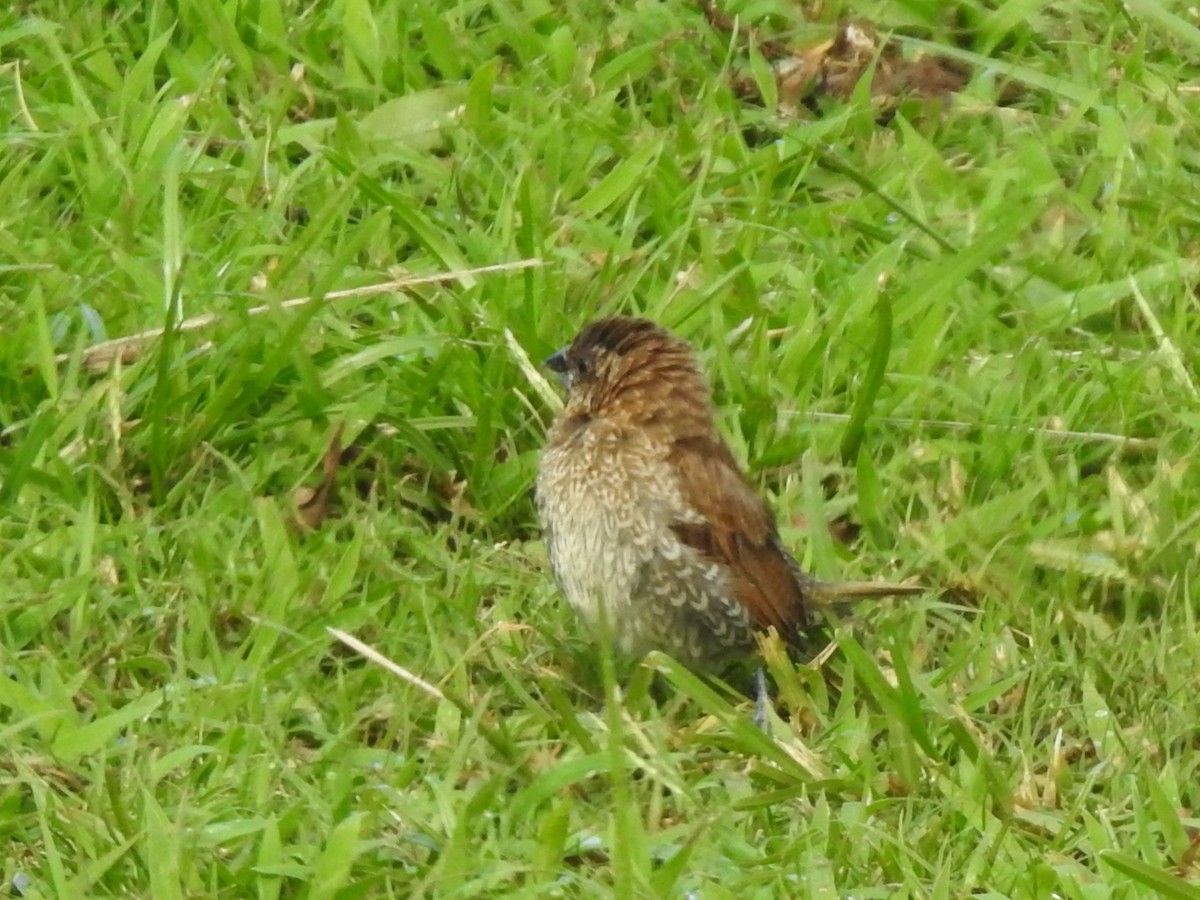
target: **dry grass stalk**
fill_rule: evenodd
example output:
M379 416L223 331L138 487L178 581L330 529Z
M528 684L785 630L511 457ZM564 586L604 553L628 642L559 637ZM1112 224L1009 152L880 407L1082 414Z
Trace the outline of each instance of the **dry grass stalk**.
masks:
M406 276L384 282L330 292L324 295L322 299L329 302L408 290L413 287L537 267L543 264L542 259L532 258L485 266L424 275ZM137 360L146 346L164 335L167 329L156 328L91 345L82 351L82 364L91 371L105 371L117 359L126 364ZM174 330L178 332L189 332L212 327L224 319L222 314L211 313L189 318L179 323ZM246 311L247 316L257 316L276 310L291 309L311 303L314 297L298 297L275 303L253 307ZM64 352L55 358L61 364L69 361L73 354Z

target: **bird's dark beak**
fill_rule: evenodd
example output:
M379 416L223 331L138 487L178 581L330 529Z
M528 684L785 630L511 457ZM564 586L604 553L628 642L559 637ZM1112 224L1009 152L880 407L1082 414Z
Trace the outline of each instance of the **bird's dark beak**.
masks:
M544 360L543 365L555 373L564 386L569 388L569 378L567 374L568 367L565 355L565 350L559 350Z

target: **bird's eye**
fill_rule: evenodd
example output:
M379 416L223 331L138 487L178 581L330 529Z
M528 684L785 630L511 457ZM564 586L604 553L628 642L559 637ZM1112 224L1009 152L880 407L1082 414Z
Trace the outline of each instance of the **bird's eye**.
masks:
M591 378L594 372L593 361L590 356L582 356L575 361L574 370L574 378L579 379L586 379Z

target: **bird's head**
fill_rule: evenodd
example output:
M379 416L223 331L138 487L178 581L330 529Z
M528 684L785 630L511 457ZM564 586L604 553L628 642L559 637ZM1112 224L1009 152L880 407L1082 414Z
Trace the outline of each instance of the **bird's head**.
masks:
M548 358L544 365L559 375L569 392L564 416L576 418L617 417L635 421L662 417L681 404L688 404L683 409L710 411L709 391L690 344L648 319L622 316L596 319L583 328L569 345Z

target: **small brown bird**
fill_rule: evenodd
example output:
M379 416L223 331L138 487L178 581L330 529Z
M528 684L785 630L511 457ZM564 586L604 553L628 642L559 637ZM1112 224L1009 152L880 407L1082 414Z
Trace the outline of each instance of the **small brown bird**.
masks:
M857 598L919 593L921 587L866 582L824 583L806 574L781 543L773 513L748 480L716 426L709 388L690 345L650 320L614 316L590 322L568 346L545 361L569 387L566 404L549 431L538 474L536 496L555 578L568 603L593 628L604 618L618 651L638 658L652 650L664 651L698 671L714 672L755 654L757 633L772 627L790 644L798 644L817 608Z

